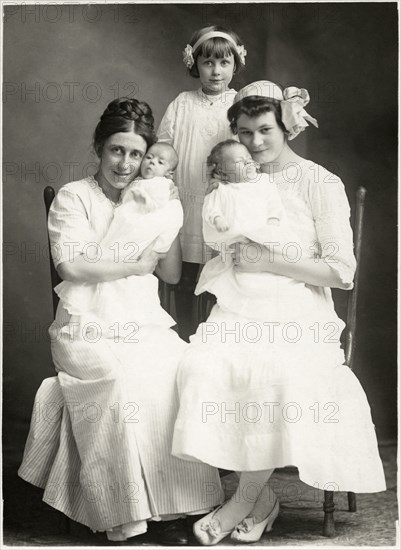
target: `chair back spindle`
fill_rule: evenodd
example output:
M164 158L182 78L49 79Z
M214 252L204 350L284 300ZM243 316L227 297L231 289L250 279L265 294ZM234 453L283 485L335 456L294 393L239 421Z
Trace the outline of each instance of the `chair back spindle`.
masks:
M50 269L51 277L52 293L53 313L55 317L58 304L59 298L55 292L54 289L62 280L58 274L51 256L51 245L50 240L48 234L48 241L50 260ZM53 187L47 186L44 190L44 199L46 211L46 221L47 221L50 208L55 196L55 192Z
M356 194L355 216L353 225L354 233L354 251L357 264L354 279L354 286L350 293L348 298L347 317L345 341L345 362L349 368L353 369L354 356L356 341L356 323L357 301L359 289L360 262L361 258L361 248L363 233L363 221L365 204L366 190L364 187L359 187Z

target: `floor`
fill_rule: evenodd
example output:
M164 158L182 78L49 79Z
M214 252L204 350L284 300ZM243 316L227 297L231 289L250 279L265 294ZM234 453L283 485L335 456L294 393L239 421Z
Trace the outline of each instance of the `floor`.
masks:
M396 522L398 518L397 499L397 450L394 444L381 445L380 450L386 474L387 490L381 493L357 495L357 510L354 514L347 511L347 493L336 493L335 498L336 537L331 539L322 537L322 508L323 492L306 485L299 481L296 469L288 468L275 471L272 481L281 505L281 511L272 532L264 535L257 546L296 546L311 547L356 546L383 547L396 545ZM68 546L114 546L106 540L104 533L93 533L85 527L73 522L67 522L61 514L41 501L42 491L21 480L16 474L21 458L27 427L23 426L16 429L13 434L12 442L3 440L3 497L4 501L3 540L7 546L45 546L49 547ZM156 546L148 534L134 538L118 546ZM227 496L234 491L236 481L236 474L228 474L222 477ZM220 545L233 546L229 539L225 539Z

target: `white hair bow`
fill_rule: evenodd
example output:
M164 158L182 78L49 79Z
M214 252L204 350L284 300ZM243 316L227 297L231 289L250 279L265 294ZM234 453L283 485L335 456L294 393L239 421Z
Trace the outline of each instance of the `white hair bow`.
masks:
M282 112L282 121L288 132L288 139L292 140L309 125L308 122L309 122L318 128L317 120L309 115L303 108L309 103L310 99L309 92L305 89L291 86L283 90L283 100L280 101Z

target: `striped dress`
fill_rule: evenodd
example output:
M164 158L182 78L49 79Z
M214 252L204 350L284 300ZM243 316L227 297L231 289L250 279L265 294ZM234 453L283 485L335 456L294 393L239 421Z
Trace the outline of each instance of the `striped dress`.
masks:
M71 316L60 302L55 320L50 329L52 355L57 375L44 380L36 395L30 430L19 475L25 480L44 489L44 501L73 519L95 530L119 532L121 539L146 531L146 521L173 514L201 513L220 503L223 497L217 470L209 466L183 461L171 455L173 428L178 409L176 378L177 365L187 346L170 327L175 323L161 308L154 310L154 318L141 325L118 327L106 339L95 323L88 323L84 330L77 331ZM90 262L97 244L103 239L113 218L114 208L93 179L89 178L62 186L49 212L49 232L55 264L70 260L77 254L85 254ZM142 305L147 294L152 304L157 296L157 279L152 275L138 277ZM134 311L133 320L141 318L141 311Z

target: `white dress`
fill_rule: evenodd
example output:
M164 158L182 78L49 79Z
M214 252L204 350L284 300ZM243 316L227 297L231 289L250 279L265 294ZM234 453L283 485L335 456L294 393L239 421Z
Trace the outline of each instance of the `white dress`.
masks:
M263 315L239 314L216 304L206 322L200 325L181 361L178 376L180 407L174 433L173 453L179 457L237 471L254 471L292 465L298 467L300 480L319 489L362 492L385 491L385 480L367 398L355 375L344 363L344 354L339 341L344 324L335 313L330 289L305 284L305 292L313 297L313 307L302 315L297 305L285 302L282 310L265 310ZM304 258L323 257L340 276L344 284L351 289L355 266L351 229L349 222L350 209L341 179L311 161L303 161L274 176L291 229L297 236L297 245ZM263 286L263 273L246 273L249 288Z
M44 489L44 501L73 519L95 530L112 530L121 539L146 530L146 520L160 515L202 511L221 503L222 495L217 471L209 466L185 462L171 455L173 427L178 408L176 376L178 362L187 346L169 327L172 323L169 316L160 315L161 306L140 327L112 339L102 337L95 324L86 328L85 334L75 338L70 326L71 316L60 301L55 320L50 329L52 357L58 375L44 380L36 395L31 426L19 475L27 481ZM88 246L101 241L106 234L116 211L93 179L88 178L67 184L60 189L51 207L48 224L55 264L71 259L77 254L89 252ZM138 290L141 305L157 300L158 282L153 275L138 277Z
M194 263L205 263L203 246L202 227L202 209L207 183L207 171L206 160L214 145L227 139L235 139L230 130L226 112L233 103L236 91L231 89L211 100L200 89L179 94L176 99L171 102L164 115L157 132L159 141L170 143L177 150L179 161L175 177L184 211L184 223L180 235L184 261Z

